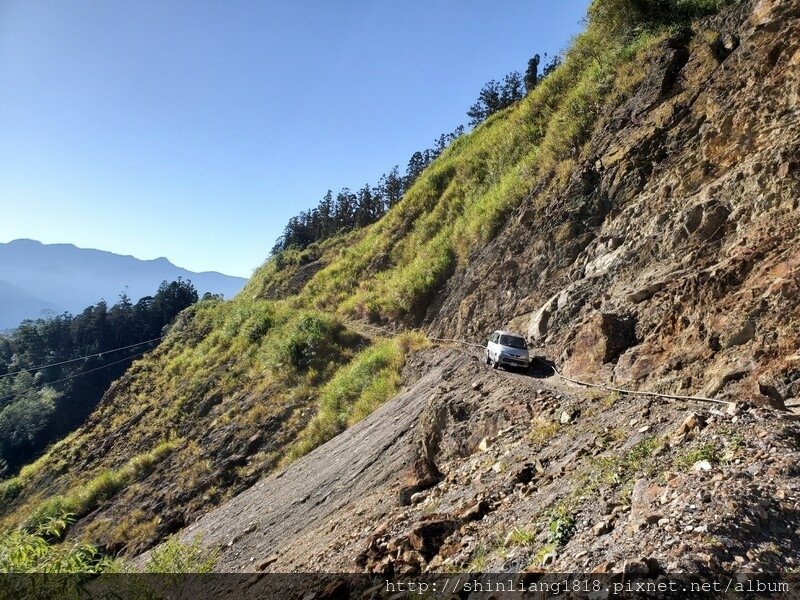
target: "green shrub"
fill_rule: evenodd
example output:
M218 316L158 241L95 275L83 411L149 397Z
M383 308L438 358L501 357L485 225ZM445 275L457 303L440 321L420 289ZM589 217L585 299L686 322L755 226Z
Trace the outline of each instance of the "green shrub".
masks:
M288 368L291 372L300 373L311 371L326 371L332 362L340 352L342 346L355 342L336 318L320 313L300 310L295 313L284 326L275 329L271 336L266 350L271 368L277 372L281 372Z
M6 504L10 503L19 496L23 488L23 484L20 477L13 477L0 483L0 502Z
M274 324L274 315L268 311L253 316L245 325L245 334L249 342L253 344L257 343L267 334Z
M549 524L549 542L558 546L563 546L571 539L575 532L575 518L570 514L560 514L552 519Z
M50 544L51 540L60 539L69 523L68 518L51 518L43 521L33 532L20 528L0 533L0 573L100 573L110 566L110 560L102 556L96 547L88 544L56 545ZM5 583L12 585L16 583L28 584L31 580L12 580ZM21 590L15 590L19 598L27 595ZM63 595L64 590L59 590L59 595Z
M307 314L300 319L286 341L285 352L291 364L298 369L310 366L331 335L332 331L331 321L322 317Z
M701 444L695 447L691 448L681 455L674 459L673 466L678 469L684 470L689 468L699 461L707 461L712 464L720 463L721 457L720 449L715 442L709 441Z
M524 547L533 546L536 540L536 536L535 532L527 529L515 528L508 537L508 542L510 546L520 546Z
M39 532L49 523L62 520L68 523L77 511L77 498L61 495L56 495L45 500L38 505L28 517L24 523L24 529L29 532Z
M588 13L590 25L611 37L620 38L634 37L643 29L654 29L659 27L689 24L691 20L711 14L729 5L736 3L739 0L593 0Z
M369 415L397 392L400 381L400 373L405 362L405 353L423 346L425 337L412 332L392 339L380 341L360 353L347 365L339 369L320 392L318 413L301 433L298 440L288 454L288 459L293 460L305 454L339 434L345 429Z

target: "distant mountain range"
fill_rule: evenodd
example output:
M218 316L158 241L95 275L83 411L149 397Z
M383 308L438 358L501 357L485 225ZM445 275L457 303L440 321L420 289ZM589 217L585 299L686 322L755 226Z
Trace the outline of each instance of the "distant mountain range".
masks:
M16 327L24 318L37 318L51 311L58 313L66 311L76 313L102 299L111 304L116 302L121 292L125 291L133 302L144 296L153 294L163 280L172 281L179 277L191 280L201 296L206 292L221 293L228 299L240 291L247 279L211 272L192 272L174 265L167 259L141 260L131 256L91 249L82 249L70 244L43 244L35 240L21 239L0 244L0 331Z

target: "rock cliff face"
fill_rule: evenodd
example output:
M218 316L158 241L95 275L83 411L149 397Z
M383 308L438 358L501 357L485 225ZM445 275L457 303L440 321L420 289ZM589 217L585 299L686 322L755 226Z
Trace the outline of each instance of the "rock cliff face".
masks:
M502 321L525 333L573 376L655 390L745 398L773 405L800 394L800 212L800 3L793 0L746 2L666 41L648 76L630 100L606 117L584 152L586 160L560 192L534 193L492 243L475 255L468 269L449 281L442 302L427 315L433 333L476 338Z

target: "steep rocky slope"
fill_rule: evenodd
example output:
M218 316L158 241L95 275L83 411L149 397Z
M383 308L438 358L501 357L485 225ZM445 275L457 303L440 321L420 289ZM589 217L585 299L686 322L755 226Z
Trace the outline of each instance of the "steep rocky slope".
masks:
M136 554L182 528L185 540L203 532L205 545L221 548L220 570L353 569L396 571L430 569L615 568L647 558L635 568L794 568L797 562L796 425L775 411L800 393L798 255L800 1L749 0L686 27L643 28L636 39L608 34L596 13L560 68L524 100L457 141L418 180L402 201L375 225L268 261L233 302L203 304L184 314L163 345L114 385L86 426L0 488L4 525L28 523L76 506L82 509L68 536L87 538L109 551ZM418 335L382 336L412 326L422 327L430 336L478 341L499 325L521 330L568 376L632 388L713 396L739 402L730 414L711 405L648 401L490 370L462 349L424 349ZM403 393L371 412L395 393L404 361Z
M604 394L533 377L491 370L475 355L456 349L423 350L406 369L415 383L360 424L200 519L180 534L187 543L199 535L207 547L218 549L220 571L416 573L422 571L511 571L548 569L556 572L619 571L656 574L681 570L697 573L786 571L800 563L800 484L797 479L800 454L800 424L779 418L773 410L741 406L729 412L707 406Z
M478 339L498 322L510 323L557 360L568 374L646 389L744 398L779 406L785 398L800 395L800 242L800 67L800 7L796 1L748 2L704 22L693 32L682 32L665 41L647 77L630 100L606 116L583 153L583 160L562 191L534 191L492 243L472 256L469 268L449 280L440 303L427 312L432 332Z

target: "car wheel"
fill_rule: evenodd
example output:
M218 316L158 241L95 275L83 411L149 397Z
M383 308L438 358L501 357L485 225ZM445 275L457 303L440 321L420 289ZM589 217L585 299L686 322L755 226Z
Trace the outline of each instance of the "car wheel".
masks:
M499 365L499 359L497 360L493 360L491 364L493 369L498 369Z

